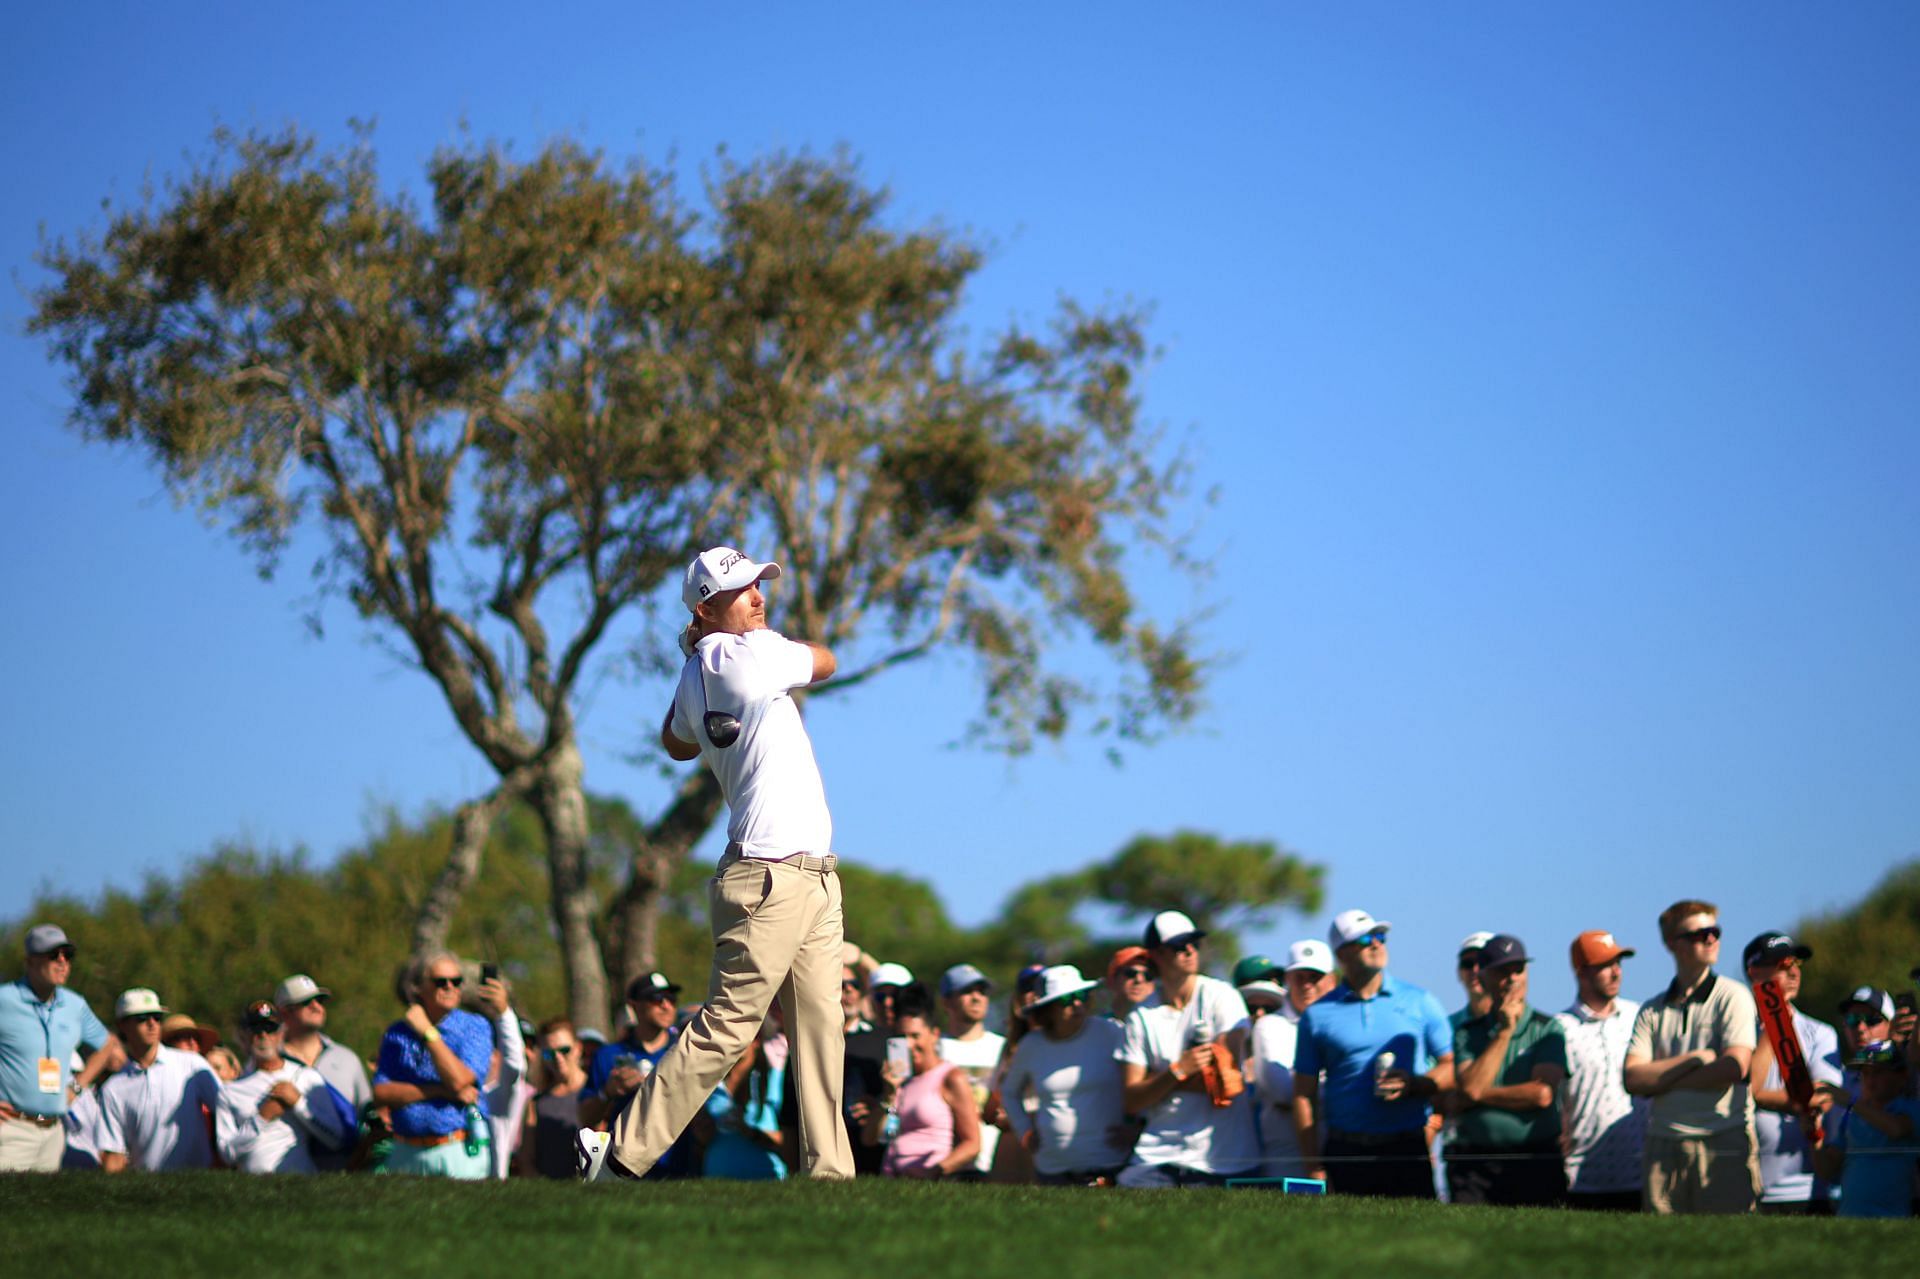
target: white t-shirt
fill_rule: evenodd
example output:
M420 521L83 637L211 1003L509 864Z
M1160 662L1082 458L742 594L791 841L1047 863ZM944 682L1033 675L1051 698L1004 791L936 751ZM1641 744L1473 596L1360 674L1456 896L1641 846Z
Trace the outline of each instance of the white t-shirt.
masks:
M1253 1022L1250 1034L1248 1081L1258 1101L1256 1128L1263 1154L1262 1176L1305 1176L1293 1119L1292 1103L1294 1097L1293 1064L1298 1038L1299 1013L1288 1003Z
M1561 1090L1563 1132L1567 1150L1564 1166L1570 1190L1577 1193L1616 1193L1641 1190L1645 1181L1644 1146L1649 1110L1646 1099L1627 1094L1621 1077L1639 1005L1636 1001L1617 997L1613 1016L1599 1017L1578 1000L1555 1018L1565 1037L1568 1077Z
M1171 1093L1147 1112L1145 1128L1135 1144L1132 1163L1151 1165L1172 1164L1214 1174L1232 1174L1255 1169L1261 1158L1254 1131L1252 1095L1245 1091L1227 1107L1215 1108L1206 1094L1181 1088ZM1243 998L1231 984L1200 975L1192 999L1182 1009L1165 1002L1134 1010L1127 1020L1117 1061L1144 1067L1149 1074L1165 1070L1195 1043L1195 1030L1204 1026L1208 1040L1223 1040L1233 1030L1246 1026L1249 1020Z
M144 1069L131 1060L102 1086L99 1152L127 1155L131 1167L149 1172L210 1168L212 1145L202 1106L210 1113L218 1104L223 1087L204 1058L197 1054L160 1046L151 1067Z
M1825 1194L1817 1195L1810 1149L1796 1117L1756 1106L1754 1118L1757 1154L1763 1182L1762 1203L1801 1203ZM1796 1034L1813 1083L1841 1085L1844 1077L1836 1028L1809 1016L1794 1007L1792 1012ZM1777 1058L1761 1087L1774 1091L1785 1087Z
M790 690L811 682L814 650L763 628L740 635L717 633L703 637L682 670L673 705L672 731L680 740L699 744L702 761L713 771L729 806L728 840L741 845L745 855L778 859L797 853L824 854L831 851L831 819L813 750ZM727 749L714 746L703 727L707 710L737 715L741 725L740 737Z
M1021 1038L1003 1082L1003 1097L1015 1141L1031 1128L1039 1131L1034 1166L1047 1175L1118 1168L1126 1162L1126 1148L1114 1144L1109 1132L1125 1120L1122 1074L1116 1060L1126 1034L1117 1022L1090 1017L1076 1036L1066 1041L1054 1041L1037 1028ZM1020 1102L1030 1092L1038 1103L1031 1116Z
M1006 1038L995 1032L983 1031L979 1038L968 1041L943 1036L938 1047L941 1059L961 1069L967 1077L974 1093L976 1105L984 1111L985 1102L992 1085L992 1078L1001 1058ZM981 1122L980 1131L981 1149L976 1161L976 1168L983 1173L990 1171L1000 1132L998 1127Z
M334 1106L323 1095L319 1105L312 1105L314 1088L324 1089L325 1081L316 1069L287 1059L273 1072L252 1071L224 1087L216 1113L216 1133L222 1158L237 1169L250 1173L314 1173L316 1169L309 1146L309 1136L316 1135L331 1146L339 1146L346 1138ZM301 1095L300 1103L274 1120L263 1119L258 1110L277 1082L291 1082Z

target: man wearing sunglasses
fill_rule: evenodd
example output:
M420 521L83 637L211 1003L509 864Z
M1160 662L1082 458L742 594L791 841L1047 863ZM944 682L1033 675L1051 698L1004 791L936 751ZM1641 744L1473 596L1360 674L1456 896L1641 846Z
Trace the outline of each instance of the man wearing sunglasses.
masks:
M116 1174L131 1169L150 1172L196 1170L212 1167L214 1114L222 1091L221 1083L205 1059L196 1052L171 1049L162 1044L163 1022L169 1012L151 988L133 988L122 993L115 1005L118 1034L128 1053L125 1065L101 1089L100 1160L103 1171Z
M253 1069L224 1088L216 1110L216 1135L222 1158L239 1171L260 1174L311 1174L318 1170L312 1155L313 1142L337 1149L348 1139L340 1114L325 1093L326 1083L318 1071L284 1056L284 1029L274 1005L261 1000L248 1006L241 1018L242 1047L248 1052Z
M292 974L279 983L271 1000L283 1029L282 1055L299 1064L311 1067L348 1102L355 1114L364 1114L372 1099L371 1085L359 1053L325 1035L332 992L307 974ZM323 1141L314 1143L311 1154L319 1172L344 1170L352 1157L355 1134L347 1133L336 1148Z
M1627 1092L1651 1099L1646 1150L1645 1208L1656 1213L1736 1214L1754 1211L1760 1179L1750 1123L1751 1099L1746 1081L1758 1035L1758 1009L1747 987L1714 974L1722 940L1716 907L1704 901L1683 899L1658 917L1664 944L1674 958L1676 977L1665 991L1644 1003L1636 1018L1622 1072Z
M486 1019L461 1007L465 978L459 958L442 952L409 965L396 992L407 1001L405 1016L385 1030L372 1086L375 1103L390 1108L394 1143L384 1168L391 1173L469 1180L486 1180L493 1171L486 1117L480 1107L481 1089L493 1055L493 1029Z
M841 1117L845 1040L837 979L845 959L842 894L824 785L793 691L830 679L837 666L824 645L788 639L769 628L762 582L781 576L779 564L755 562L729 546L703 550L686 568L681 599L693 616L681 639L687 658L659 735L663 750L677 762L698 759L712 772L729 807L728 842L710 886L714 955L709 999L615 1123L610 1139L582 1130L578 1152L583 1178L643 1176L668 1151L760 1033L770 1005L778 997L789 1037L799 1119L800 1166L811 1178L851 1178L854 1160Z
M1157 999L1157 978L1148 949L1138 946L1127 946L1116 950L1109 960L1106 972L1106 983L1109 995L1110 1011L1108 1015L1112 1021L1123 1025L1134 1008L1150 1004Z
M1763 1033L1758 1039L1749 1076L1755 1105L1755 1134L1762 1185L1759 1210L1771 1214L1825 1213L1828 1206L1828 1186L1816 1179L1812 1150L1803 1125L1808 1119L1815 1123L1830 1105L1830 1094L1816 1090L1809 1113L1805 1117L1786 1091L1784 1079L1770 1042ZM1836 1028L1806 1015L1796 1004L1802 981L1802 966L1813 957L1811 949L1781 932L1764 932L1751 940L1742 953L1748 984L1757 989L1764 981L1775 981L1788 1004L1802 1053L1814 1084L1839 1084L1844 1076Z
M25 974L0 989L0 1172L58 1170L66 1148L62 1120L72 1100L110 1066L109 1032L81 997L67 988L75 951L63 930L53 923L31 927L25 939ZM78 1075L69 1072L73 1053L84 1044L91 1052Z
M1387 975L1389 923L1352 909L1334 918L1328 937L1343 980L1331 993L1311 1005L1301 1019L1294 1063L1294 1127L1307 1175L1325 1178L1336 1193L1431 1199L1436 1197L1427 1137L1431 1102L1454 1085L1452 1030L1445 1012L1430 992Z

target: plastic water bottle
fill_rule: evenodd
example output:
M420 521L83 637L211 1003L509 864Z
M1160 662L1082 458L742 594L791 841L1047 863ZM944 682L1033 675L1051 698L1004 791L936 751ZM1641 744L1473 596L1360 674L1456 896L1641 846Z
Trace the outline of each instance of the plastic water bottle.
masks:
M1373 1065L1373 1073L1375 1092L1378 1097L1386 1075L1394 1066L1397 1060L1395 1054L1390 1051L1385 1051L1378 1056Z

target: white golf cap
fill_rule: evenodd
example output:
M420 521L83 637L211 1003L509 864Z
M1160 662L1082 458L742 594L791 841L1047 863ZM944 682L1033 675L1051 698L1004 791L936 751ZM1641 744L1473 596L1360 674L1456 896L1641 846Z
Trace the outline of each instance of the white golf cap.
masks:
M914 976L908 968L898 963L883 963L874 969L868 980L868 988L870 992L882 986L903 987L913 984Z
M1186 940L1203 938L1208 934L1196 926L1190 917L1180 911L1168 910L1157 913L1151 920L1145 932L1144 944L1149 948L1173 945Z
M1459 943L1456 953L1461 954L1482 949L1496 935L1489 931L1477 931L1469 934Z
M691 612L703 601L718 593L741 588L759 580L779 577L782 571L778 563L758 563L731 547L719 546L701 552L691 561L686 571L683 587L683 603Z
M321 986L307 974L294 974L281 981L274 991L273 1004L283 1007L291 1007L306 1003L316 998L331 996L332 992Z
M156 992L147 988L132 988L123 992L116 1001L114 1012L116 1019L142 1015L164 1015L171 1011L164 1007Z
M1084 978L1080 970L1074 965L1059 965L1046 968L1038 976L1035 989L1036 997L1030 1007L1039 1007L1098 988L1099 983Z
M1237 988L1243 999L1250 1003L1257 1001L1262 1001L1275 1007L1279 1007L1286 997L1286 993L1283 988L1271 981L1262 980L1248 983Z
M1334 960L1330 948L1324 943L1316 939L1304 939L1291 944L1283 971L1309 970L1325 974L1334 971Z
M1377 930L1388 931L1393 926L1386 921L1375 920L1367 911L1355 909L1343 912L1335 917L1329 930L1329 943L1336 950L1340 947Z

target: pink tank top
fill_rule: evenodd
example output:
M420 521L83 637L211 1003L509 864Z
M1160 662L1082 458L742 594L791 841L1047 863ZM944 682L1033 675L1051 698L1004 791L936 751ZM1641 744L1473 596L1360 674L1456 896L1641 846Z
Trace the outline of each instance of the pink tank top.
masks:
M899 1131L889 1145L883 1163L883 1171L887 1176L921 1177L930 1175L934 1167L953 1151L954 1139L954 1122L952 1109L942 1094L943 1083L955 1066L944 1062L931 1071L911 1077L900 1088L897 1101Z

